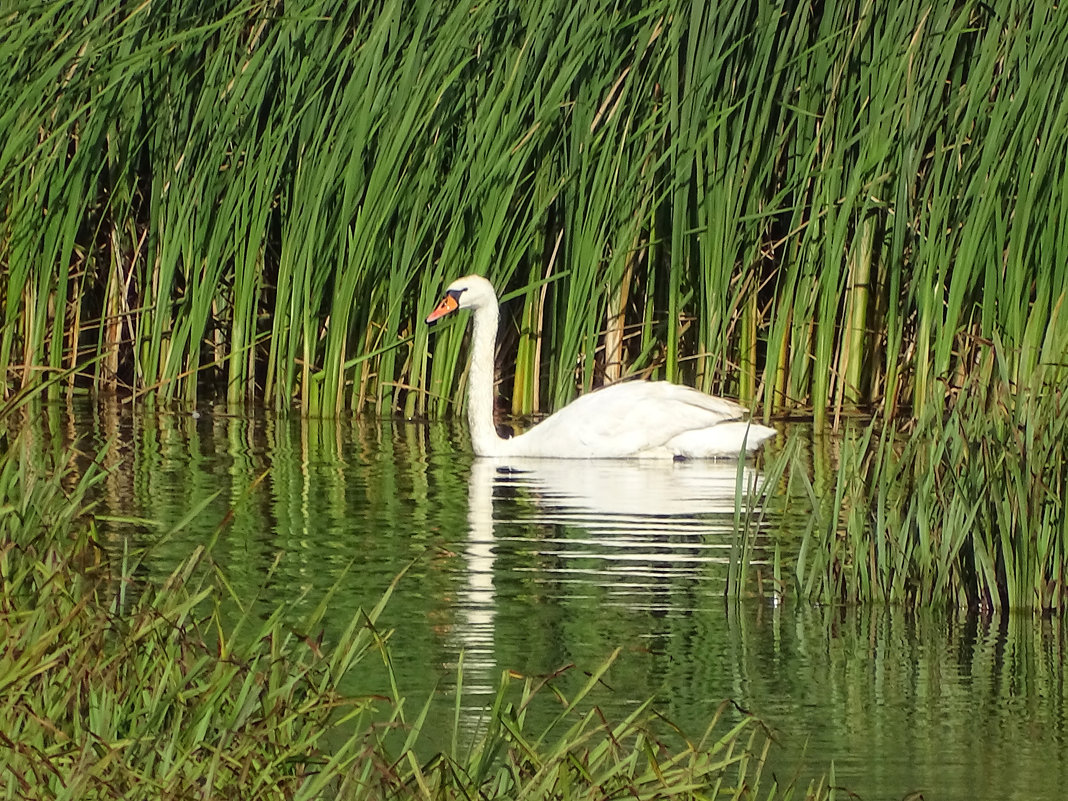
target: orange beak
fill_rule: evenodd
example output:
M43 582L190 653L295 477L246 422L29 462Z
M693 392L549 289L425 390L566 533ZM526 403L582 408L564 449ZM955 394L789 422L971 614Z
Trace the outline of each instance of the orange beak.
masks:
M445 316L455 311L458 307L458 301L457 297L454 293L448 292L441 300L434 310L430 313L426 319L426 323L432 323Z

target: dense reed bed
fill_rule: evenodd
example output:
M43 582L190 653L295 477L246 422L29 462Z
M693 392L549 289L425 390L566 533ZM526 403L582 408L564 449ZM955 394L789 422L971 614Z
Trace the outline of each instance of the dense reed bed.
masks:
M206 390L321 415L352 409L439 414L461 395L460 328L429 341L422 319L447 277L484 272L510 294L501 359L513 412L553 408L580 390L632 373L665 375L757 403L769 414L811 408L819 421L855 404L895 412L932 405L988 370L991 343L998 340L1014 382L1064 385L1067 194L1064 189L1068 125L1068 18L1053 2L734 3L430 3L246 0L167 7L104 0L58 3L13 1L1 11L0 54L10 67L0 90L0 294L0 367L7 390L95 358L69 382L191 401Z
M990 386L973 385L952 402L946 413L924 413L910 430L880 419L857 425L814 456L812 479L797 454L785 453L775 463L788 475L782 482L791 509L810 509L810 522L797 559L793 585L798 595L829 604L886 601L912 606L949 605L985 613L1010 609L1062 614L1068 609L1068 503L1068 392L1051 392L1042 385L1009 392L1001 381Z

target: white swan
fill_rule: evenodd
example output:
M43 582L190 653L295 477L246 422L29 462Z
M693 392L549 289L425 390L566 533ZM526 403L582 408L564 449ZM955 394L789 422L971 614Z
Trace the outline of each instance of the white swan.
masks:
M486 457L605 458L700 458L737 457L744 451L751 453L776 433L774 429L744 420L747 410L736 403L668 382L627 381L601 389L580 397L524 433L506 440L498 435L493 420L494 394L494 354L499 320L498 301L490 281L474 274L452 281L439 304L427 318L429 324L459 309L473 310L473 327L468 384L468 420L474 453Z

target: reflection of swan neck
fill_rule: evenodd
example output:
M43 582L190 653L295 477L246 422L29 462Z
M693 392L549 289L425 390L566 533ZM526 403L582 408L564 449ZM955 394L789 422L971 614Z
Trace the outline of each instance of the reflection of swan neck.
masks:
M499 455L504 441L497 434L493 421L495 348L499 317L498 304L494 302L480 307L474 310L472 339L468 383L468 420L472 445L475 453L481 456Z

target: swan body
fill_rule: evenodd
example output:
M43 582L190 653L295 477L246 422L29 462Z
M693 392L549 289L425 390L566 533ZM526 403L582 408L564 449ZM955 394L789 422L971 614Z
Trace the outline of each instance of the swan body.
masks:
M494 394L494 354L499 318L498 300L491 284L479 275L469 275L451 282L438 306L427 318L428 324L461 308L473 311L473 326L468 383L468 419L473 449L478 456L491 457L579 458L724 458L755 452L776 430L746 420L747 410L736 403L670 382L629 381L617 384L583 395L524 433L506 440L498 436L493 420Z

